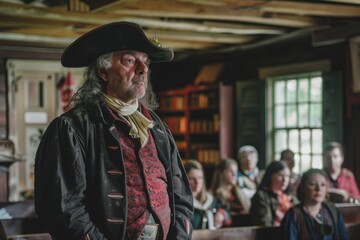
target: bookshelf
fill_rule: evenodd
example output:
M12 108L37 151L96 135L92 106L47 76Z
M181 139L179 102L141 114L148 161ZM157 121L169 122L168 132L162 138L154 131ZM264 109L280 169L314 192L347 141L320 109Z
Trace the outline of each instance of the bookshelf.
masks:
M209 85L193 85L178 89L163 91L158 94L160 106L158 112L161 117L168 125L173 134L181 155L183 159L197 159L206 167L215 166L221 158L233 156L233 112L233 87L224 85L220 83ZM221 106L225 106L223 110Z
M187 156L187 149L188 145L186 139L186 133L188 128L187 125L187 117L185 113L186 103L187 105L186 90L184 89L178 89L174 90L164 91L159 94L159 103L160 107L158 111L160 116L161 116L163 121L168 125L174 137L177 146L182 157Z

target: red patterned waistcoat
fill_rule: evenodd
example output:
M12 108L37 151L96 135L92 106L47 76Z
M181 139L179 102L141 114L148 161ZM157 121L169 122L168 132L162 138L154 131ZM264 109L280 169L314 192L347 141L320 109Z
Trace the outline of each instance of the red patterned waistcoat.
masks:
M126 239L138 239L141 232L147 222L151 212L156 220L160 225L162 238L165 240L169 230L171 220L170 216L171 212L169 204L169 199L167 191L167 179L164 167L157 155L157 151L155 143L150 133L147 144L142 148L139 138L133 138L129 136L130 126L115 115L113 115L116 120L116 126L119 133L120 144L122 151L125 166L127 190L128 202L128 215L126 231ZM149 119L152 119L144 107L141 112Z

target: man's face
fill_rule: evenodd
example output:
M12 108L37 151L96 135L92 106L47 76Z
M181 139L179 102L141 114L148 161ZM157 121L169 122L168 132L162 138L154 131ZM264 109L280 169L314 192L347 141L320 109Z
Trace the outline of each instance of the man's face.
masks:
M341 150L338 148L334 148L326 153L327 166L331 172L336 172L340 170L342 166L343 160L344 160L343 157Z
M117 98L126 103L133 103L137 99L142 98L145 94L148 85L149 63L148 55L142 52L134 51L120 51L115 53L114 54L112 60L112 67L104 71L100 71L99 75L106 83L106 94L113 97Z

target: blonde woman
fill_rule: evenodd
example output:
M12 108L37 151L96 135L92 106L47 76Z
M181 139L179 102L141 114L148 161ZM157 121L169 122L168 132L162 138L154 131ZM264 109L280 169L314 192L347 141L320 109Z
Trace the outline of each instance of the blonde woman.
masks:
M194 202L194 213L191 220L194 229L214 229L219 228L227 224L230 219L230 215L229 214L214 197L213 195L207 192L205 183L204 178L204 172L201 163L196 160L188 160L184 165L189 180Z
M242 216L249 213L250 205L250 200L244 193L240 188L237 183L237 179L238 167L237 162L233 159L225 159L220 161L215 170L213 177L212 188L212 192L215 197L219 200L222 205L226 206L233 220L232 227L237 225L234 220L235 219L239 220Z

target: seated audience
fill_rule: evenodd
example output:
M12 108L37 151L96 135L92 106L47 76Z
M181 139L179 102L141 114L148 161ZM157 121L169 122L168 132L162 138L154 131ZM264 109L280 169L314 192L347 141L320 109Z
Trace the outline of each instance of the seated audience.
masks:
M288 149L281 151L281 155L280 160L284 161L288 166L290 170L290 177L289 190L292 194L296 195L297 188L300 182L301 178L301 176L293 171L293 170L295 163L295 153L292 151Z
M233 159L225 159L220 161L215 170L212 181L212 185L211 189L214 196L219 200L222 205L226 207L231 216L232 220L231 226L235 226L239 225L233 220L235 219L239 220L239 216L242 216L249 213L250 205L250 201L237 184L237 177L238 167L237 162Z
M298 188L297 195L301 203L289 209L282 221L281 225L284 235L284 239L291 240L316 240L320 239L325 240L347 240L348 238L344 221L341 212L331 203L326 203L325 199L327 192L327 176L325 172L319 169L310 169L302 175L301 183Z
M204 171L201 163L196 160L188 160L184 165L189 181L194 200L194 213L191 220L193 229L214 229L219 228L230 223L230 216L228 212L222 208L220 203L215 199L213 195L206 191L206 185L204 179Z
M343 147L340 143L334 142L330 142L326 147L324 152L324 156L325 170L328 175L329 193L329 200L335 202L360 202L360 192L353 173L348 169L342 167L344 159L344 154Z
M283 217L289 208L296 204L297 200L295 196L289 193L289 189L290 171L288 167L285 162L281 161L272 161L266 169L265 174L260 185L258 190L251 200L251 204L250 215L252 219L252 224L260 226L279 226Z
M240 147L238 151L238 162L239 166L238 177L238 183L240 187L250 200L257 190L258 185L259 185L264 174L264 170L259 170L257 166L258 158L258 153L256 149L252 146L248 145L243 145L245 146Z

